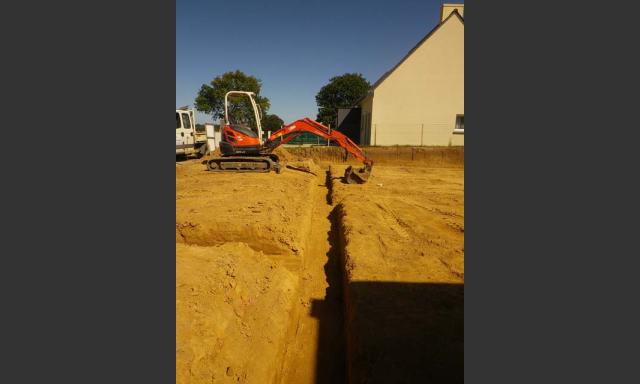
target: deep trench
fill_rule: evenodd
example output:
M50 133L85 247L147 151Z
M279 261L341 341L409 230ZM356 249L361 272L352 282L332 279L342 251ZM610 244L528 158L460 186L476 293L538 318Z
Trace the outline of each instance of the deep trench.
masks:
M332 177L331 167L326 171L325 186L327 189L326 197L326 201L328 205L333 205L333 175ZM332 226L332 232L334 228ZM337 230L337 228L334 229ZM333 225L333 220L332 223Z
M301 301L309 300L309 306L301 312L296 327L295 339L289 341L290 352L286 358L283 382L288 383L304 382L321 384L328 383L346 383L346 367L344 318L342 249L341 245L339 208L332 205L333 201L333 180L331 171L327 170L324 184L318 183L318 189L312 198L312 226L308 240L309 246L305 256L305 267L302 274L308 277L302 280L304 285L301 290Z
M296 347L288 357L306 354L304 359L288 359L287 364L297 365L301 361L313 364L313 370L301 368L296 375L287 377L283 383L362 383L366 382L397 383L421 382L464 383L464 284L448 283L385 281L346 281L345 259L346 246L343 205L334 197L334 182L340 177L333 177L329 167L322 185L319 176L317 180L319 184L310 200L312 228L307 241L312 245L305 249L305 263L310 262L315 274L310 285L301 287L302 298L310 298L310 312L300 314L298 324L317 325L317 332L297 335L288 342ZM327 282L323 286L324 294L317 289L322 278ZM300 344L310 344L312 348L300 348Z
M318 335L318 342L316 372L316 383L320 384L341 382L346 384L346 368L344 312L343 291L343 251L340 239L340 223L339 208L333 205L333 180L330 168L326 173L325 185L327 189L326 200L328 205L332 206L327 219L331 222L331 227L327 237L330 246L327 256L327 261L324 268L327 285L324 301L318 301L312 309L312 314L319 318L320 328Z

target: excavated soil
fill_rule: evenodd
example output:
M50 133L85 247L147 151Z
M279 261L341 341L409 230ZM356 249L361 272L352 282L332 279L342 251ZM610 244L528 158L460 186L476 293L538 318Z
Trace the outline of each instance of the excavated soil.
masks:
M285 172L279 176L272 173L240 173L222 174L205 171L205 166L197 160L179 163L176 166L176 242L206 246L218 245L228 242L244 242L257 251L283 258L288 267L295 270L299 267L301 259L300 254L309 231L311 206L307 199L312 193L314 175L298 172ZM305 165L316 168L316 173L322 172L312 162Z
M342 205L345 235L349 241L347 245L348 261L346 268L349 278L353 280L398 280L419 282L464 283L464 169L427 168L416 166L374 166L373 174L368 183L354 188L350 185L334 181L333 198L335 202ZM333 166L334 177L344 174L344 166Z
M227 243L219 246L205 247L176 244L176 383L247 382L272 382L276 380L287 339L287 330L297 294L297 277L291 272L242 243Z
M312 174L288 169L282 174L231 173L219 174L205 171L205 166L196 160L176 163L176 383L219 383L462 382L464 255L464 169L460 167L436 168L414 163L407 165L387 164L375 166L373 175L366 185L346 185L340 179L346 165L302 161L298 155L280 154L293 165L308 167Z
M463 306L464 300L464 170L405 166L376 166L368 183L357 188L338 182L333 185L333 198L339 207L341 227L339 231L343 249L345 311L348 381L354 383L370 383L463 382L464 340ZM345 167L333 166L334 174L341 174Z

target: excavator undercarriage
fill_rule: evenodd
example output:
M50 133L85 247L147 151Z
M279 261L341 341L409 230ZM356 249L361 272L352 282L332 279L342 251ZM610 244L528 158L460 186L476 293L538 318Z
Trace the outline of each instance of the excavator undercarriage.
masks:
M274 171L277 173L281 173L283 169L283 165L281 164L277 155L273 154L268 155L254 156L234 156L213 158L205 161L208 170L216 172L234 171L237 172L266 172Z

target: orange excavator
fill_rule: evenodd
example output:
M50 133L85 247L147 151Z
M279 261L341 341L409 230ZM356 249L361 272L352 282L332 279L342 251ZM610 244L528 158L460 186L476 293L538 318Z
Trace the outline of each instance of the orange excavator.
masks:
M254 92L236 91L226 92L225 99L224 125L221 135L221 140L219 144L221 156L203 161L209 171L218 172L267 172L274 171L279 174L284 167L279 158L273 151L279 146L286 143L304 132L308 132L336 143L357 159L363 162L364 166L359 169L347 168L344 177L346 182L350 184L358 184L365 183L370 177L373 165L372 160L368 159L357 145L345 135L338 131L330 129L321 123L305 117L287 125L272 134L263 142L263 132L261 127L262 113L259 106L255 101L255 96ZM229 110L229 98L236 99L241 98L240 103L236 102L233 107L238 108L244 106L244 113L232 113L235 121L231 121ZM247 109L253 110L247 113Z

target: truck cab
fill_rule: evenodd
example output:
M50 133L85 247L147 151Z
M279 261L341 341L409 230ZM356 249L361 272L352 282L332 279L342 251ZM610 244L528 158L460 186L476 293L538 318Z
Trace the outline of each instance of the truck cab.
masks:
M195 117L194 110L184 107L176 109L176 156L195 156L200 157L206 154L207 150L207 140L206 133L196 131Z

